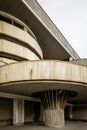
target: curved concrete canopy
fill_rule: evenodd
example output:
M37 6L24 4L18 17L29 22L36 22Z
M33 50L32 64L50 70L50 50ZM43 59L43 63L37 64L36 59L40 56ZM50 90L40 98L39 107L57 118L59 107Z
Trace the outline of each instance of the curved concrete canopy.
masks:
M87 103L87 93L86 95L87 89L87 67L86 67L79 65L73 64L68 62L54 61L35 61L29 62L31 61L27 61L25 62L15 63L0 67L0 75L2 75L2 77L0 79L0 91L26 95L30 95L33 93L46 90L59 89L63 90L74 91L78 93L78 95L77 96L70 99L69 100L70 102L74 102Z
M68 57L73 57L73 59L79 58L79 57L75 51L73 49L68 42L61 33L56 27L50 19L39 5L35 0L25 0L27 1L19 0L13 0L15 1L9 0L0 0L0 11L2 11L7 13L19 19L25 23L28 27L30 27L33 32L37 38L41 47L43 51L44 59L52 59L65 60L70 58ZM53 52L55 53L52 53Z

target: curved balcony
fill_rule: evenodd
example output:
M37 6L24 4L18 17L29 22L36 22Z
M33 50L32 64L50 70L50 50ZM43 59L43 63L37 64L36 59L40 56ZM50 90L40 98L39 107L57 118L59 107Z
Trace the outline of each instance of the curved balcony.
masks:
M6 40L0 39L0 56L4 56L10 58L14 60L40 60L40 59L37 55L27 48L20 45L16 44L12 42L10 42Z
M30 36L32 35L30 35L26 32L22 30L17 27L2 21L0 21L0 36L2 39L11 40L9 41L14 41L19 44L23 46L24 46L29 49L33 52L41 59L43 58L42 50L41 49L39 45L36 40L32 37Z
M24 22L11 15L5 12L1 11L0 12L0 20L6 22L15 26L25 31L31 35L35 40L37 40L36 36L34 34L28 26L24 23L22 23Z
M14 93L19 93L27 95L37 92L48 90L59 90L59 89L63 90L74 91L78 93L78 95L70 100L74 101L74 102L78 100L80 102L84 101L85 102L87 101L86 97L87 85L87 67L86 67L79 65L73 64L68 62L56 61L46 61L42 60L44 61L30 61L22 62L11 64L1 67L0 68L0 75L2 75L0 79L0 90L13 92Z

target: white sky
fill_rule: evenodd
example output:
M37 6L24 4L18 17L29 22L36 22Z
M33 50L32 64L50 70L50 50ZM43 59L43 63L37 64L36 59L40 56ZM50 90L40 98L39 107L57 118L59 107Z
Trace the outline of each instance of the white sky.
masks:
M71 45L79 55L82 58L87 58L87 0L37 0L41 5L46 12L52 20L54 23L62 33Z

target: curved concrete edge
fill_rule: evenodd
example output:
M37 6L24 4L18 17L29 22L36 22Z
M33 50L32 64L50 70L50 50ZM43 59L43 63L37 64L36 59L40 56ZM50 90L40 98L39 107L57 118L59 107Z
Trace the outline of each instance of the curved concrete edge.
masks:
M20 57L20 59L36 60L39 60L39 57L33 52L27 48L20 45L16 44L12 42L10 42L6 40L0 39L0 52L3 56L4 53L10 54L8 55L12 55L10 57L13 59L17 59L17 57Z
M12 21L13 22L15 22L24 27L28 30L28 32L33 38L37 40L36 36L34 34L28 26L23 22L17 18L5 12L1 11L0 10L0 15Z
M0 57L0 66L2 66L8 64L17 62L18 61L7 58Z
M2 21L0 21L0 34L9 36L18 40L19 40L24 43L31 47L34 52L37 52L40 57L43 58L42 50L41 49L39 45L36 40L32 37L26 32L20 29L15 26L14 26Z
M0 61L6 64L14 63L18 61L12 59L1 57L0 56Z
M7 64L2 61L0 61L0 66L6 65Z
M42 26L44 26L47 31L55 38L53 39L56 39L59 44L64 48L69 55L73 57L73 59L80 58L73 48L71 46L69 43L59 30L52 21L47 15L40 5L39 6L38 1L34 0L32 0L32 2L29 0L21 0L21 1L26 8L30 11L33 12L31 13L35 16L35 20L36 19L40 22ZM27 14L28 16L28 13ZM23 21L23 18L22 19Z
M87 58L82 58L78 59L71 61L71 63L74 63L80 65L87 66Z
M46 80L51 81L49 80L56 81L54 80L59 81L71 82L87 84L87 67L82 66L70 63L71 62L54 61L48 61L42 60L44 61L29 61L17 63L12 64L1 67L0 68L0 75L2 75L0 79L0 84L11 82L28 81L39 80L44 81Z

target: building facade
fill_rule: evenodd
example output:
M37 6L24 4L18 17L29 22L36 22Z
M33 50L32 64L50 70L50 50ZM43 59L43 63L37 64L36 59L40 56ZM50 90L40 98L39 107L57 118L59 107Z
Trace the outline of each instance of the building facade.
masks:
M0 114L0 125L12 124L15 125L22 125L27 122L35 121L39 121L43 122L45 126L52 127L65 127L65 119L87 120L87 93L86 95L87 87L87 59L81 59L61 33L56 27L50 19L37 2L36 0L12 0L14 1L8 0L0 0Z

